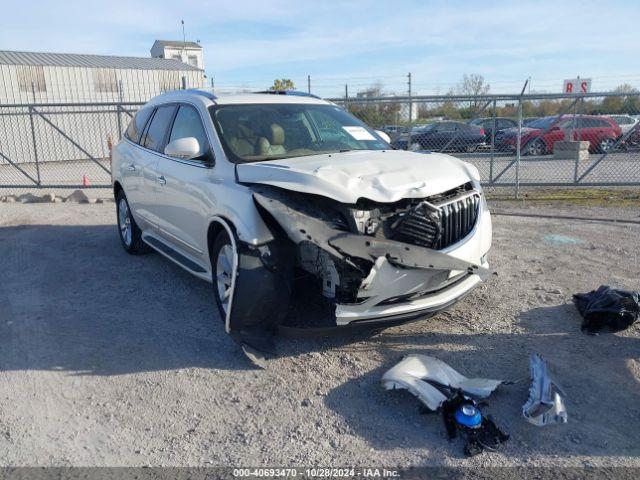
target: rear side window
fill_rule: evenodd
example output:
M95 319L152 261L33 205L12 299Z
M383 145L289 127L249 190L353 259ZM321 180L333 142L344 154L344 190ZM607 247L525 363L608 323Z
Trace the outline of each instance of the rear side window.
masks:
M193 137L197 139L200 146L200 156L204 154L208 149L208 142L200 116L195 108L189 106L181 105L175 119L170 136L169 142L182 138Z
M138 143L139 141L145 126L153 110L152 108L141 108L135 115L131 121L125 133L125 137L134 142L134 143Z
M457 126L453 123L442 123L437 127L437 131L442 132L446 132L455 131Z
M158 107L153 117L144 137L143 144L144 147L158 152L161 152L164 146L167 130L175 112L176 107L173 105Z

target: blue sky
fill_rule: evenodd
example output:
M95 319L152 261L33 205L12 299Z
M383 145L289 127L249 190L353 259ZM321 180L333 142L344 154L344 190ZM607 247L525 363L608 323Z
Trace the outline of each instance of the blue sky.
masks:
M519 91L524 80L531 77L533 91L560 91L563 78L592 77L594 90L608 90L624 82L640 87L640 43L637 36L640 23L640 1L491 1L329 1L248 0L222 1L113 0L98 2L71 0L19 2L0 0L4 5L0 29L0 49L147 56L154 39L181 39L180 19L185 19L187 40L200 40L204 48L207 77L214 78L218 89L267 88L275 78L292 78L299 88L306 88L306 76L311 74L313 91L324 96L342 96L346 82L351 94L379 81L388 92L406 93L406 72L412 72L415 93L445 93L466 73L482 73L494 93Z

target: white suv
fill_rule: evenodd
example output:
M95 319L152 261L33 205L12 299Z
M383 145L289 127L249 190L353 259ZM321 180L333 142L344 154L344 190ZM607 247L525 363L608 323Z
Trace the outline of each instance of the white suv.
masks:
M321 327L372 323L384 325L441 311L472 290L489 273L486 256L491 244L491 222L476 167L447 155L393 150L380 132L376 132L335 104L299 92L278 92L217 97L204 90L183 90L160 95L141 108L132 120L124 139L112 150L112 175L121 243L130 254L140 253L151 247L196 276L213 283L214 296L227 331L243 344L259 349L267 347L271 333L294 317Z

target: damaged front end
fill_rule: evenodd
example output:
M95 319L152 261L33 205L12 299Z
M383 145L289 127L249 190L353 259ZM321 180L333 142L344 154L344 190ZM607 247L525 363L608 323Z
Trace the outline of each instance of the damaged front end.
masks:
M270 329L281 322L301 299L306 323L312 315L308 307L319 298L325 307L321 327L398 321L445 309L474 288L489 273L486 258L491 236L490 220L481 191L472 181L440 194L420 199L409 198L386 204L363 199L354 204L343 204L325 197L297 192L262 184L250 184L256 207L275 238L272 242L240 253L237 288L256 300L251 307L235 305L229 321L230 331L246 330L247 323L255 330L261 327ZM299 282L305 286L303 295L296 295L296 286ZM308 290L313 290L317 298L310 300Z

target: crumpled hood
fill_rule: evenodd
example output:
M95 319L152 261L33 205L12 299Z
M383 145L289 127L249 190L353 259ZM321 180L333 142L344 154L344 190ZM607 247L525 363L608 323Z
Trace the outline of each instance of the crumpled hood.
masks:
M479 174L476 168L449 155L434 153L427 154L392 150L384 151L356 151L300 157L236 165L239 182L248 183L260 183L300 192L321 195L343 203L354 204L361 198L384 203L397 201L404 198L422 198L446 191L472 180L479 180Z

